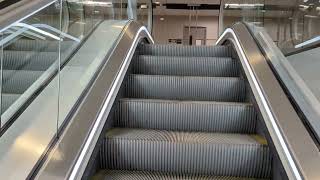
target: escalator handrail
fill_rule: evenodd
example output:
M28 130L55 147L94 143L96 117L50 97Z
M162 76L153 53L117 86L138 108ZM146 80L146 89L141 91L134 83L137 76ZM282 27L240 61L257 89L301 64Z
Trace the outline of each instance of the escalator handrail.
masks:
M276 78L268 64L266 59L260 50L254 39L247 28L244 23L238 23L224 31L224 32L217 42L218 45L230 43L234 46L239 56L243 68L255 97L257 106L261 113L269 135L289 179L315 179L320 177L320 173L318 169L320 161L320 155L317 147L302 122Z
M129 66L132 57L138 44L141 40L145 40L149 43L153 44L154 43L153 39L147 29L134 21L130 21L128 25L124 29L119 39L105 64L100 71L74 114L71 118L69 123L58 142L55 145L47 156L47 160L35 175L34 174L35 179L47 179L53 176L58 179L81 179L86 169L105 124L109 113ZM63 155L65 155L62 160L57 161L55 157Z

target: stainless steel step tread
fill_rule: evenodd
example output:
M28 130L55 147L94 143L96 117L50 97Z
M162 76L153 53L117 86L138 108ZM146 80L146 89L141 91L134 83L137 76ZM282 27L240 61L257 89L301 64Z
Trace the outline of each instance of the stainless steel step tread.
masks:
M174 45L148 44L143 44L139 46L139 51L140 55L157 55L164 56L162 55L171 56L190 56L209 57L231 57L232 55L232 51L231 47L225 46L182 46Z
M257 116L253 107L252 104L246 103L211 102L209 101L182 101L172 100L150 99L121 99L120 98L115 120L115 126L120 127L140 128L164 130L187 131L217 132L228 133L245 133L250 134L254 133L256 128Z
M152 75L131 74L128 77L126 85L125 90L127 97L134 98L166 99L177 100L185 100L216 101L237 102L241 102L245 101L246 91L245 82L243 79L235 77L207 77L185 76Z
M263 137L256 135L216 133L194 132L185 132L161 130L120 128L113 128L107 132L104 141L104 145L101 151L101 164L104 169L124 170L154 171L168 173L202 175L230 176L256 178L270 178L271 170L271 159L268 146L266 141Z
M48 69L50 65L51 65L55 62L58 62L59 57L58 53L54 52L47 52L27 51L4 51L3 56L4 57L3 62L3 69L12 70L41 70L43 71Z
M181 174L163 173L157 172L139 171L135 171L115 170L103 170L96 174L92 179L93 180L130 180L128 179L135 180L268 180L266 179L247 178L235 177L227 177L211 176L191 175Z
M3 91L4 93L21 94L25 92L25 90L31 86L44 72L45 71L35 71L17 70L3 70L3 87L2 85Z
M252 107L253 105L252 103L248 102L229 102L211 101L199 101L181 100L175 100L157 99L150 99L132 98L122 98L118 100L121 102L135 102L154 103L162 103L181 104L192 104L211 105L217 105L236 106L242 106Z
M158 60L165 60L169 59L171 60L175 60L179 59L187 61L189 60L203 61L209 60L214 61L237 61L237 60L230 57L209 57L187 56L165 56L147 55L140 55L139 54L138 59L143 59Z
M227 79L232 80L243 80L242 78L238 77L215 77L199 76L191 76L175 75L152 75L136 74L131 74L128 76L143 77L152 77L157 78L155 77L166 78L171 78L188 79L212 79L214 80L216 79L229 80Z
M239 145L262 146L266 146L267 144L266 140L261 136L257 135L237 134L216 133L196 132L188 132L174 131L160 130L144 129L122 128L113 128L107 132L106 137L108 139L115 139L130 140L155 141L162 141L176 143L195 143L212 144L235 145Z
M214 77L212 76L229 77L235 77L239 76L239 66L238 61L231 58L217 57L192 57L170 56L158 56L144 55L140 55L134 63L133 68L134 73L140 74L171 75L197 76L209 76Z

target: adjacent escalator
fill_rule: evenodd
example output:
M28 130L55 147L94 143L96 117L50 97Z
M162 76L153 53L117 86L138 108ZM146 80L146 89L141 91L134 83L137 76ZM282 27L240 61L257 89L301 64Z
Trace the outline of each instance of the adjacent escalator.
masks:
M266 140L262 131L257 113L251 101L252 97L251 90L243 73L240 63L231 46L223 46L207 47L160 45L140 44L136 51L127 75L114 106L114 113L109 115L108 129L104 137L100 150L99 160L100 164L99 172L95 175L93 179L111 179L115 180L126 179L261 179L272 179L272 157Z
M5 47L3 54L3 74L2 97L2 115L10 106L14 106L13 104L29 89L30 92L36 93L38 89L45 85L45 82L51 78L58 68L58 64L59 57L57 53L59 49L59 41L45 41L24 39L20 39L16 41ZM61 64L66 60L66 56L71 53L71 47L73 47L73 42L69 41L61 41L61 59ZM17 106L16 111L20 108ZM29 97L23 97L26 98L31 98Z

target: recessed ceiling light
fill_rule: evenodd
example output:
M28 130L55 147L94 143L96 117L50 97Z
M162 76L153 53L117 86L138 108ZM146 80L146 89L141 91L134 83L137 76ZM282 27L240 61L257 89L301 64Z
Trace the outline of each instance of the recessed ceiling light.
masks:
M244 8L256 8L260 7L260 8L264 7L264 4L225 4L225 8L227 9L231 9Z
M142 9L147 9L148 8L147 4L143 4L139 7Z
M162 16L160 19L160 21L164 21L165 20Z
M80 1L75 1L75 3L82 4L90 6L102 6L109 7L113 7L113 3L111 2L96 1L88 0L90 1L78 2Z

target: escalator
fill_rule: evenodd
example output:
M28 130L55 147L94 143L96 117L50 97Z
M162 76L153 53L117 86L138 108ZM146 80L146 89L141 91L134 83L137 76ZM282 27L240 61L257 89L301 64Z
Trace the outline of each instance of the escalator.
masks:
M266 179L271 178L272 160L266 139L257 125L259 120L256 112L250 100L250 89L246 85L246 80L242 72L241 67L232 47L228 46L202 47L187 46L153 45L141 44L137 50L127 77L122 86L121 93L115 103L113 118L108 122L113 127L107 131L100 152L100 161L102 170L98 173L94 179L211 179L245 179L249 178Z
M113 49L105 64L94 81L65 131L54 150L36 175L36 179L92 179L96 180L153 179L240 179L271 179L276 180L299 179L314 179L316 165L320 156L315 143L305 127L250 33L245 25L240 23L236 24L222 35L216 46L187 46L154 44L152 38L146 28L134 22L128 22ZM64 154L58 162L54 157L60 157Z
M2 44L0 53L1 65L0 174L3 179L22 179L53 180L62 179L121 180L132 179L143 180L152 179L157 180L168 179L239 180L264 179L281 180L301 179L316 180L320 175L317 169L320 161L319 147L301 117L301 113L292 101L292 97L287 92L268 58L277 54L269 51L254 35L246 24L238 23L225 30L218 40L215 46L188 46L155 44L150 32L152 19L148 13L142 11L152 12L152 1L107 2L75 1L53 1L43 5L44 10L38 14L32 14L30 19L19 20L29 26L21 27L14 22L9 28L0 29L0 41L13 34L18 35ZM139 23L138 17L143 17L144 24L151 25L147 27ZM54 12L54 15L47 17L45 12ZM49 18L52 26L44 26ZM40 27L38 21L45 21Z

